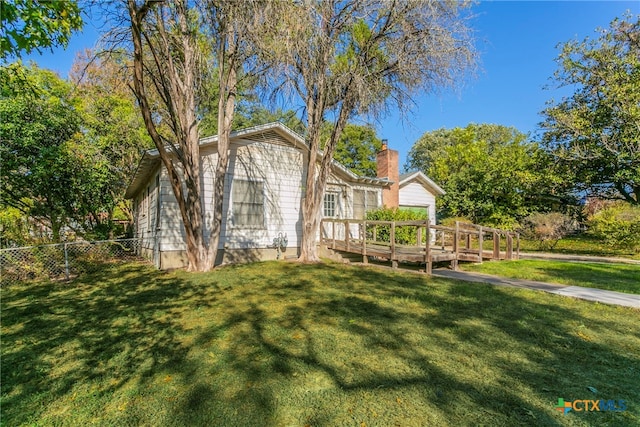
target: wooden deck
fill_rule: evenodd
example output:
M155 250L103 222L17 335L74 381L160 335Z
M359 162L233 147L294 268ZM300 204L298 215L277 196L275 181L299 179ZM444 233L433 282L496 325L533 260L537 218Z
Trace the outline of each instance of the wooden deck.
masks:
M455 227L431 225L426 221L372 221L348 219L322 219L321 224L321 244L334 251L361 255L364 263L368 262L370 257L390 261L393 268L397 268L399 263L413 263L424 264L426 273L430 275L435 262L450 262L453 269L457 269L458 261L481 262L488 260L519 259L519 234L507 231L471 224L456 223Z

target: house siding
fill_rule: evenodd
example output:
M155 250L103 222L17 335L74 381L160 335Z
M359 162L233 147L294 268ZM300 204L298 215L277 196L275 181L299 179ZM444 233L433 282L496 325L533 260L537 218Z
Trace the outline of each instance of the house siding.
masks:
M273 245L273 240L281 233L287 236L289 247L299 247L302 233L301 197L303 178L303 154L300 150L289 145L277 135L272 135L267 141L244 140L234 141L230 150L228 174L226 174L223 204L223 221L219 245L219 249L254 249L267 248ZM158 234L160 251L165 252L186 251L185 232L176 198L173 193L165 167L160 170L160 192L162 212ZM232 213L232 185L236 179L264 182L264 211L265 219L263 228L245 228L235 225ZM207 147L202 150L202 164L203 205L205 220L205 239L208 239L213 217L213 198L215 169L218 157L215 148ZM140 218L138 230L146 230L147 225L146 218ZM144 210L145 199L141 199L141 206ZM138 232L137 237L143 237L142 233ZM274 144L276 137L281 139Z

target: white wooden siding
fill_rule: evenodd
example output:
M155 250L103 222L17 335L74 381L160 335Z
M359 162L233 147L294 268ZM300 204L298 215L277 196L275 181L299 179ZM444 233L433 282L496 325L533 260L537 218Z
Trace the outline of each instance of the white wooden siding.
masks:
M237 249L252 248L264 248L273 244L273 240L280 232L287 235L289 248L300 246L302 231L301 201L303 181L303 156L301 151L283 142L275 145L271 139L266 142L248 141L234 142L230 151L229 166L225 181L223 208L223 220L219 248ZM264 182L265 227L261 229L249 229L235 226L232 217L232 187L234 179L254 180ZM178 206L164 169L161 178L162 195L161 242L160 251L186 250L184 229ZM204 191L205 238L207 239L213 217L213 201L214 179L217 155L213 149L202 151L202 176Z
M154 243L152 239L155 235L157 222L157 216L158 190L156 184L156 173L152 174L147 186L143 188L139 195L134 200L134 232L136 237L143 239L142 247L148 249L153 248Z

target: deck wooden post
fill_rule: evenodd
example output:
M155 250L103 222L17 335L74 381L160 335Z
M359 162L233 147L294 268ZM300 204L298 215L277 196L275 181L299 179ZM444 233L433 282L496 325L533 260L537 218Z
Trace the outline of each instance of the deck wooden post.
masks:
M493 255L492 259L495 260L500 260L500 235L498 231L494 229L493 236Z
M478 236L479 246L479 253L480 263L484 262L483 261L483 237L484 239L483 232L483 227L481 226L479 226L479 232Z
M465 249L468 250L471 248L471 233L466 233L465 244Z
M516 260L519 260L520 252L520 240L519 233L516 233Z
M363 220L362 229L362 254L363 258L362 262L365 264L369 263L368 262L367 250L366 227L366 220Z
M425 232L426 232L425 255L425 270L426 274L431 275L432 273L431 251L430 246L430 226L428 220L425 225L426 225Z
M335 250L336 248L336 224L335 220L332 220L332 241L333 239L332 245L332 249Z
M390 238L391 252L391 260L392 268L397 268L398 266L395 247L395 221L391 222Z
M460 221L456 221L455 224L455 232L453 246L454 257L455 257L451 262L451 266L453 270L457 271L458 269L459 246L460 233L459 222Z
M506 257L507 261L512 259L513 251L513 238L511 234L512 233L507 232L506 235Z
M349 252L350 250L350 241L349 236L350 232L349 227L349 223L348 219L344 221L345 225L345 239L346 251Z

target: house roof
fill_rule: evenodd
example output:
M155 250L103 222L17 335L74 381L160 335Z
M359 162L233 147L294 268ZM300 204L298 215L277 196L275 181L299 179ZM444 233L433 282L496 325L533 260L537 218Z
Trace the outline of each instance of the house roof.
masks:
M250 127L232 132L230 136L230 143L232 144L241 140L261 140L260 136L270 132L274 132L296 147L308 151L308 146L303 137L280 122L267 123L267 124ZM125 193L125 198L133 198L144 186L159 166L161 162L158 150L152 149L144 152L132 179ZM385 178L366 177L357 175L341 164L333 159L332 164L333 173L350 182L368 184L383 186L387 186L394 183ZM218 141L218 135L200 138L200 148L204 147L216 145ZM320 150L320 160L323 154Z
M444 195L445 191L432 180L422 172L417 171L411 173L403 174L399 176L400 181L399 184L400 188L414 181L419 183L434 195Z

